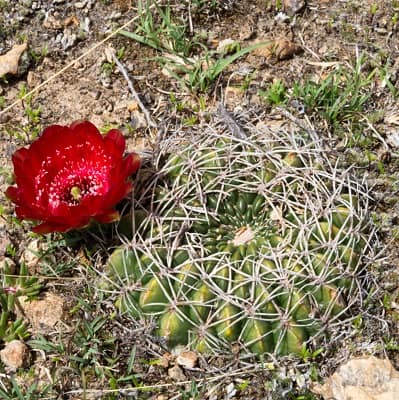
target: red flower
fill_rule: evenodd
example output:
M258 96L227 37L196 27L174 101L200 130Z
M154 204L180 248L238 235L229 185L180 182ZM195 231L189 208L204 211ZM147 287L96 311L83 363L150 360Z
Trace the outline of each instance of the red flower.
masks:
M128 177L140 167L140 157L134 153L122 158L125 147L125 141L120 131L112 129L104 137L92 123L85 121L73 123L70 127L54 125L45 129L40 137L27 148L21 148L14 153L12 159L14 166L16 185L8 188L6 194L16 205L16 214L21 219L29 219L43 221L32 230L37 233L64 232L89 225L91 218L103 223L116 221L120 215L113 207L132 189L132 184Z

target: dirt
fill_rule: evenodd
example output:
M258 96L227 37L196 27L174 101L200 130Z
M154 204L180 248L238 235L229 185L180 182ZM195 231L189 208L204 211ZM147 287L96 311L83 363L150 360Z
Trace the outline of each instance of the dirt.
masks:
M136 2L125 0L48 1L44 0L0 0L0 55L10 50L14 44L28 43L28 51L16 76L7 76L0 81L0 188L3 193L12 180L11 155L16 148L30 143L44 127L53 124L69 124L74 121L88 119L100 128L118 127L125 133L130 150L151 150L159 131L164 135L170 130L189 129L190 123L206 123L220 100L233 115L249 109L265 116L268 122L278 124L287 117L265 102L260 93L279 79L289 88L293 82L322 81L337 65L350 66L363 57L362 68L367 71L377 67L389 77L389 82L399 91L399 3L390 1L308 1L301 11L288 18L290 1L222 1L214 8L202 1L170 2L173 12L193 25L189 37L200 34L204 45L213 51L223 39L234 39L244 47L262 41L286 40L297 49L284 58L275 53L251 53L230 64L210 86L206 93L192 93L181 87L176 79L166 75L156 58L165 54L120 35L111 35L113 30L130 21L125 30L134 31L138 23ZM398 344L399 267L397 201L398 144L392 144L392 135L398 132L399 111L396 98L388 93L382 73L373 77L372 96L363 115L379 115L362 129L368 144L361 148L345 146L351 134L343 123L344 136L335 136L323 120L312 114L306 115L294 104L287 105L291 114L312 126L347 163L359 162L358 175L373 184L373 216L379 225L382 250L386 258L375 265L375 280L380 282L374 313L362 316L368 338L352 332L351 341L338 355L332 349L322 356L319 374L322 379L332 373L341 360L367 351L388 356L399 369ZM54 361L44 353L37 357L35 375L40 368L54 375L55 385L50 398L79 399L84 389L109 389L119 374L96 375L94 362L91 373L80 375L80 371L67 372L70 353L84 358L74 337L87 320L106 315L108 310L94 310L82 303L81 292L86 294L86 301L93 294L85 282L93 280L93 271L72 262L71 270L61 272L61 278L48 283L47 288L65 297L73 310L66 323L69 327L65 336L69 353ZM184 398L165 368L156 365L157 357L163 355L162 344L141 333L134 322L110 322L105 325L114 339L115 351L102 344L96 350L104 352L99 363L107 357L119 357L114 370L126 367L132 345L136 346L135 377L126 381L131 384L154 385L166 383L166 387L151 391L151 396L127 391L119 394L132 398L173 399ZM278 375L273 369L260 371L242 368L242 373L228 373L239 370L232 355L226 368L226 360L201 360L197 369L184 371L189 382L192 377L201 379L207 376L207 369L212 365L210 376L218 371L218 362L223 363L224 378L215 387L216 398L207 391L201 392L201 399L244 399L285 398L283 393L309 393L299 383L299 374L309 378L310 373L304 365L283 375L280 389L267 386ZM3 196L0 200L4 217L0 222L0 257L10 254L10 246L16 249L12 256L17 262L30 239L27 229L11 219L13 207ZM118 67L107 59L106 50L110 46L117 51L123 49L120 59L145 107L158 127L151 127L129 90L127 82ZM71 255L86 258L77 248L66 250L54 253L64 261ZM241 389L230 398L226 388L232 382ZM41 109L38 121L33 120L31 110ZM62 277L72 280L76 287L67 287ZM18 101L29 90L35 91L30 98ZM102 394L87 393L88 398L100 398ZM54 342L59 331L47 337ZM390 303L384 310L381 304L384 299ZM50 380L40 375L41 384ZM367 159L369 153L373 155L372 161Z

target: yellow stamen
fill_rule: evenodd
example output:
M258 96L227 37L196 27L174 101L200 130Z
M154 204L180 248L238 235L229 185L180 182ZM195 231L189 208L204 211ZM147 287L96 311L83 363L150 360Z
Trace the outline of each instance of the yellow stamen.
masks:
M81 191L79 187L77 186L73 186L70 191L70 193L73 199L77 201L79 201L81 198Z

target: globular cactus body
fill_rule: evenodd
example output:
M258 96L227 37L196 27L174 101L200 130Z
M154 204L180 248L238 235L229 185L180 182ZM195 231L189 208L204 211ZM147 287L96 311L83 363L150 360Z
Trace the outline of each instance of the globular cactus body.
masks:
M157 334L166 338L169 345L186 344L193 349L207 353L223 351L238 343L243 352L259 354L274 352L281 354L300 353L306 343L347 318L352 304L360 304L362 296L362 255L371 248L372 233L367 216L367 195L362 186L353 181L348 173L342 173L331 166L318 149L287 135L278 136L267 130L251 136L245 141L232 137L208 134L200 136L190 144L182 143L176 138L172 142L176 148L185 146L184 150L174 152L168 145L162 150L156 162L157 173L144 190L139 204L148 203L148 213L136 228L131 245L116 250L108 262L108 275L118 281L123 290L118 302L119 308L135 317L154 317L157 324Z

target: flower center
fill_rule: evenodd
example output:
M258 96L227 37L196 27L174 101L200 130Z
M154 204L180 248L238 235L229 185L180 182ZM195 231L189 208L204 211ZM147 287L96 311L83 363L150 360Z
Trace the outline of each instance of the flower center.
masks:
M49 205L54 208L58 207L62 203L72 206L79 205L87 196L102 196L107 192L109 184L108 170L104 169L84 168L71 173L65 169L60 171L49 184L48 190L49 198Z
M73 186L70 191L70 193L72 197L74 200L79 201L81 198L81 189L77 186Z
M52 198L54 204L61 202L65 203L71 206L77 205L87 196L92 196L101 195L104 191L104 184L101 180L101 176L92 175L88 177L75 176L70 178L63 182L58 182L58 187L60 190L54 192L54 196Z

